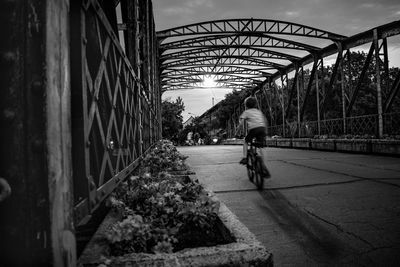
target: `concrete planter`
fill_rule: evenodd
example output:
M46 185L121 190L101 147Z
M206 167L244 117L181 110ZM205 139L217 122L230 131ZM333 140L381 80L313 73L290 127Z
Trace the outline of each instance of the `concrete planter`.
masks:
M272 147L273 146L291 148L307 149L311 149L329 151L335 151L355 153L364 153L366 154L371 153L378 154L395 155L400 155L400 140L389 140L367 139L315 139L303 138L295 139L297 138L289 139L284 138L282 139L267 139L267 145Z
M277 145L277 139L266 139L265 144L267 145L265 146L272 147L276 147Z
M294 148L309 149L311 146L311 139L309 138L300 138L296 139L292 139L292 147Z
M276 142L277 146L280 147L287 147L291 148L292 146L292 139L286 138L282 138L284 139L277 139Z
M221 141L221 144L226 145L243 145L244 139L228 138L230 139L225 139Z
M319 150L334 151L336 150L335 143L335 139L312 139L311 142L311 148L314 149Z
M107 266L140 266L151 267L198 266L268 266L273 266L272 254L267 251L266 249L223 203L220 203L219 216L220 220L237 242L209 247L202 247L186 249L173 253L152 254L146 253L134 253L116 257L108 256L108 247L104 239L104 232L110 225L118 220L112 213L108 214L79 259L79 266L97 266L105 261L101 259L103 255L108 259Z
M371 152L374 153L382 154L395 155L400 155L400 140L371 140Z
M371 153L371 145L370 140L364 139L337 139L335 140L336 144L336 150L339 151L344 152L365 153Z

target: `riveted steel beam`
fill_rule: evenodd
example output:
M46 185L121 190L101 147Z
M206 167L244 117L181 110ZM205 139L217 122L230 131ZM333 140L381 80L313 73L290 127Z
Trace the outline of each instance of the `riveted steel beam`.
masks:
M210 21L187 25L157 32L157 38L165 38L177 36L205 34L232 33L236 33L244 31L254 33L264 33L290 35L335 40L341 40L345 39L345 36L326 31L300 24L282 21L265 19L258 19L249 18L245 19L240 19L222 20Z

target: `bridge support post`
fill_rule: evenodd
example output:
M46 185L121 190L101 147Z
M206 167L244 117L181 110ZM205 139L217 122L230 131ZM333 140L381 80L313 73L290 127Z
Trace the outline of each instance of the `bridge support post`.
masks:
M282 84L281 90L281 94L279 95L278 96L280 99L282 110L282 134L284 138L286 136L285 131L286 133L285 112L285 108L284 91L284 81L282 73L281 75L281 86ZM277 90L276 83L275 85L275 86ZM279 94L278 89L277 92Z
M339 43L338 46L338 53L342 54L341 55L339 64L340 72L340 81L341 91L342 105L342 109L343 129L343 134L345 135L347 132L346 111L346 93L345 86L346 88L345 80L344 67L344 63L343 48L341 43Z
M0 201L0 266L76 266L76 253L72 211L73 204L72 195L71 130L71 111L69 28L69 12L70 0L37 1L1 1L0 6L0 16L3 22L0 32L4 38L0 48L0 79L2 87L0 91L0 174L11 190L9 195Z
M298 136L300 139L301 135L301 128L300 111L300 70L299 66L296 65L296 74L298 75L295 75L296 79L295 84L296 82L296 88L297 98L296 102L297 108L297 124ZM290 103L289 104L290 106Z
M317 121L318 135L321 135L321 129L320 112L320 94L319 83L318 72L318 68L317 66L317 70L315 73L315 80L316 92L316 96L317 114ZM322 67L322 58L321 60L321 69ZM323 80L323 77L322 78Z
M382 98L381 80L380 69L380 62L381 60L379 56L379 47L378 30L374 28L373 33L373 40L375 51L375 66L376 76L377 96L377 103L378 123L378 138L382 138L383 134L383 119Z

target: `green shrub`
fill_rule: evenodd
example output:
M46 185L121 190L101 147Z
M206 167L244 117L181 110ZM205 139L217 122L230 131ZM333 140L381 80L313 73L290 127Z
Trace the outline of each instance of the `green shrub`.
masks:
M208 239L216 234L211 234L215 229L217 223L219 204L211 199L198 181L186 180L179 176L172 176L164 170L173 170L186 166L184 162L185 158L170 144L165 141L156 147L142 161L141 172L139 176L132 176L113 192L108 201L109 205L122 216L122 220L110 226L106 233L106 238L110 245L111 253L116 256L134 252L159 253L169 253L185 247L192 247L200 244L207 245L213 243ZM158 163L162 164L162 168L156 167ZM151 170L151 172L143 172L143 170Z

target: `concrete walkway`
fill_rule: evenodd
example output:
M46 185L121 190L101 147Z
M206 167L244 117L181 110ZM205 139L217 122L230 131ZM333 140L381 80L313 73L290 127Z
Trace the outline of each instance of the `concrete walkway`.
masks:
M265 181L265 190L257 191L254 184L250 183L244 166L237 164L241 157L242 146L219 146L179 147L180 152L188 156L188 163L195 172L198 179L235 213L238 217L274 255L275 266L399 266L400 262L400 158L303 150L272 148L264 148L267 155L267 165L273 177Z

